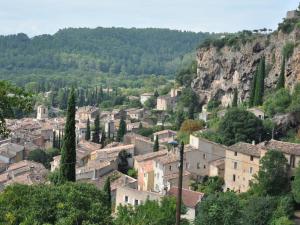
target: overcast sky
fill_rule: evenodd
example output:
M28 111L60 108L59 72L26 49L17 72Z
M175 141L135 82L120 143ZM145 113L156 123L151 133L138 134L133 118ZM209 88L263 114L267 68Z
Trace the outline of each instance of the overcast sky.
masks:
M45 33L52 34L61 28L70 27L90 27L92 28L100 26L105 27L153 27L177 29L182 30L218 32L232 32L247 29L253 29L266 27L274 29L285 15L287 10L296 9L300 0L0 0L0 34L11 34L23 32L31 36Z

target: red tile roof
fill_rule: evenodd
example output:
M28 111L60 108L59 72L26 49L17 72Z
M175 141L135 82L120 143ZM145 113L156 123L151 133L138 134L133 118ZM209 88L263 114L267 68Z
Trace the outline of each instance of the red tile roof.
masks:
M195 208L198 202L200 202L204 195L204 193L193 191L186 189L182 189L182 201L185 206L189 208ZM171 187L168 193L168 195L172 196L177 197L178 189L177 187Z

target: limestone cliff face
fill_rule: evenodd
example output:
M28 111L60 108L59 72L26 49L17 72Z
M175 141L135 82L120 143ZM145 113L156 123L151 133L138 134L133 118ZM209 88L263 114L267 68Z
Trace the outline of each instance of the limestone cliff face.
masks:
M243 44L239 44L239 49L226 46L220 49L214 47L202 48L197 51L197 63L198 65L196 78L192 81L192 88L199 95L202 104L206 103L211 99L216 99L221 100L223 106L226 106L232 102L234 88L238 88L239 101L244 101L249 98L252 80L255 72L256 66L263 55L266 59L266 67L267 75L265 81L265 89L268 91L275 87L279 76L282 60L282 50L287 42L291 42L295 44L293 55L288 60L286 66L286 86L292 88L298 82L300 82L300 47L298 43L300 40L300 30L299 28L288 34L284 34L280 31L269 35L258 35L254 39Z

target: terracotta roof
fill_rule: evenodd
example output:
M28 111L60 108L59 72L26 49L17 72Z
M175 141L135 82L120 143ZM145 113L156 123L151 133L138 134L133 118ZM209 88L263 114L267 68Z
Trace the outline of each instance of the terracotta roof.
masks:
M161 151L160 151L148 153L141 155L135 156L134 159L139 162L140 162L140 161L151 160L157 157L164 156L169 152L167 150L163 150Z
M177 172L175 173L174 173L166 175L163 176L164 179L169 180L175 179L179 177L179 173ZM189 171L185 170L183 172L183 177L188 176L192 175L191 174Z
M179 155L175 153L169 152L168 151L167 155L156 158L154 160L164 165L164 164L168 164L170 163L179 161Z
M185 189L182 189L182 200L184 205L189 208L195 208L198 202L200 202L204 195L204 193L193 191ZM168 195L172 196L177 197L178 189L177 187L171 187L168 193Z
M164 130L160 131L153 133L154 136L164 134L168 134L175 135L178 133L176 131L170 130Z
M260 157L260 150L258 146L256 145L251 144L243 142L240 142L228 147L229 150L232 151L242 153L248 155L254 156L256 157Z
M271 141L266 141L258 144L257 146L258 146L264 149L271 150L277 150L287 154L300 155L300 144L293 143L280 141L274 140L269 140Z

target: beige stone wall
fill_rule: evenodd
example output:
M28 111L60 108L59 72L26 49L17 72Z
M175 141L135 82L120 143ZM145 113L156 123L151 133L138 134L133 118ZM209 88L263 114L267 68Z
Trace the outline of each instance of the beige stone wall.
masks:
M246 192L249 188L249 182L253 179L253 175L257 173L259 169L259 158L254 156L252 161L251 156L237 152L236 156L234 151L227 150L226 152L225 167L225 173L224 177L225 183L225 191L228 187L228 189L240 192ZM233 177L235 176L235 182L233 178Z

